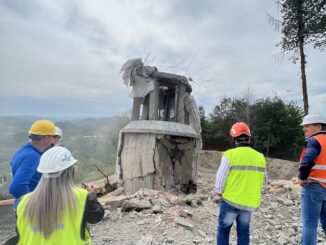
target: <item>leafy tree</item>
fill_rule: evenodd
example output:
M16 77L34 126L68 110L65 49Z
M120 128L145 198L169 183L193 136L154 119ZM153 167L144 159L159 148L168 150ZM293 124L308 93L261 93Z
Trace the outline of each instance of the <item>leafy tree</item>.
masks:
M229 135L229 131L232 124L237 121L243 121L248 123L247 118L248 120L247 109L248 105L245 99L227 98L223 98L218 106L217 104L213 111L209 116L209 120L206 127L206 131L207 132L203 131L205 135L204 134L203 140L205 145L206 143L211 145L216 144L219 149L224 149L228 148L232 146L232 141Z
M277 97L272 98L268 97L257 101L252 107L252 121L251 128L253 137L252 138L253 147L262 152L267 156L296 160L303 141L302 131L300 125L302 114L302 109L294 103L286 103L281 99Z
M251 140L252 146L267 156L275 157L293 160L297 160L298 156L299 150L303 141L303 136L300 124L303 113L302 109L296 104L292 102L288 103L277 97L269 98L261 99L249 104L247 100L235 98L224 98L213 110L208 119L202 118L204 125L202 135L204 146L210 146L214 145L218 150L225 150L233 147L233 143L229 133L230 127L236 122L241 121L246 122L250 126L253 136Z

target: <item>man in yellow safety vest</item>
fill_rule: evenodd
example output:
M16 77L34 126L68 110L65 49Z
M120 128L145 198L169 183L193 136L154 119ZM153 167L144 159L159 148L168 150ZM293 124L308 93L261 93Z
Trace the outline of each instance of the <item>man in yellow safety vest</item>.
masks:
M216 174L215 189L216 198L219 200L220 212L218 220L217 235L217 245L229 245L229 233L235 219L237 223L237 233L238 245L245 245L249 244L249 230L251 213L260 207L261 196L261 192L266 174L266 164L264 156L249 146L251 135L248 125L242 122L238 122L231 127L230 134L233 139L236 146L235 148L224 152L219 169Z

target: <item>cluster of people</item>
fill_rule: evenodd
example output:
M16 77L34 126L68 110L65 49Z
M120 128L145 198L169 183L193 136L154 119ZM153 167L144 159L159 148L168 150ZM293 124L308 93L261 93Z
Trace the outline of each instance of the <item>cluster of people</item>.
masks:
M230 135L235 143L235 148L224 152L220 166L217 171L214 191L215 193L215 200L219 202L220 208L217 227L217 245L228 245L230 232L232 225L236 220L237 242L238 245L247 245L250 241L250 221L252 212L259 208L261 199L261 191L264 185L267 181L266 163L263 155L250 147L251 132L247 124L240 122L233 125L230 131ZM300 158L300 165L296 182L302 187L301 194L301 216L302 230L301 245L313 245L317 244L317 229L319 221L326 236L326 118L320 114L308 114L303 119L302 126L305 137L304 146Z
M76 160L68 149L57 144L62 137L62 130L49 120L36 120L28 131L30 141L23 146L14 156L11 162L13 180L8 191L15 197L14 208L17 220L17 236L10 240L5 244L90 244L90 236L88 224L95 224L102 220L104 213L103 208L96 198L96 187L92 187L87 190L77 187L74 183L74 167ZM250 221L252 213L260 207L262 189L267 180L267 170L264 156L250 146L251 133L247 124L243 122L237 122L231 127L230 134L235 144L235 148L225 151L216 174L215 189L215 200L219 202L220 208L217 229L217 245L229 245L229 237L232 224L236 221L237 245L247 245L250 241ZM301 201L302 245L314 245L317 241L317 229L319 220L326 235L326 118L320 114L311 114L305 116L302 123L304 135L306 137L300 159L297 183L302 186Z
M12 244L90 244L90 236L88 224L95 224L102 220L105 211L96 198L97 187L93 186L87 190L77 187L74 183L74 166L77 161L68 149L62 146L59 146L59 142L62 137L62 130L49 120L37 120L32 125L28 133L30 141L17 151L10 163L11 165L13 178L9 188L9 193L15 197L14 204L14 210L17 221L16 225L17 235L4 244Z

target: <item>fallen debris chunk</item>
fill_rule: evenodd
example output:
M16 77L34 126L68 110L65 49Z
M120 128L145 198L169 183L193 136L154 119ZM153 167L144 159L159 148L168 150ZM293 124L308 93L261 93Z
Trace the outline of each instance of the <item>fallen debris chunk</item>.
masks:
M149 235L142 237L137 243L136 245L152 245L153 241L153 237L152 235Z
M173 243L174 241L175 240L171 237L167 237L166 240L167 243Z
M195 228L194 227L194 225L189 221L185 219L180 217L176 217L174 220L176 224L182 225L183 226L189 229Z
M206 232L202 231L203 230L198 230L198 232L202 237L206 237Z
M145 209L150 209L152 206L149 200L145 199L141 200L137 199L130 199L132 200L127 200L123 201L122 206L122 211L124 212L128 212L134 210L138 212L141 211Z
M124 188L122 187L118 187L117 189L109 193L108 196L118 196L123 194L124 190Z
M130 198L129 196L108 196L110 197L103 196L103 197L99 199L99 201L100 203L105 205L105 206L109 205L113 208L117 208L121 206L123 202L124 201Z
M160 206L157 204L155 204L152 208L152 212L155 214L159 213L163 213L163 211L161 207L162 206Z
M184 209L180 209L178 213L180 217L184 217L185 218L189 216L193 216L193 214L189 211Z

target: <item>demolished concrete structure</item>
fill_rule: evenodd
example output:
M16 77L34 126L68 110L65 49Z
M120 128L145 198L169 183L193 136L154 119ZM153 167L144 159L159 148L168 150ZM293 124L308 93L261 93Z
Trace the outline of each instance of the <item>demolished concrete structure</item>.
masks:
M124 82L128 85L132 86L133 107L132 112L131 121L126 127L121 130L120 134L117 157L116 170L117 181L124 187L125 191L133 193L137 191L141 188L160 189L170 189L175 188L186 193L195 192L197 179L197 156L201 146L201 132L199 112L194 99L190 94L192 89L186 77L164 72L160 72L154 67L144 66L140 59L134 59L126 62L121 69L123 76Z

